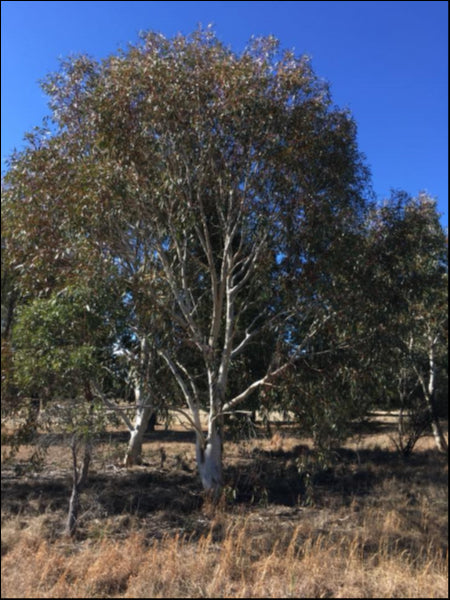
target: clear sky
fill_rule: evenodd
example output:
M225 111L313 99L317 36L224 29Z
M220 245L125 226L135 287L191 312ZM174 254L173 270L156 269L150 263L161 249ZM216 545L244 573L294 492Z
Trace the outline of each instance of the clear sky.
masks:
M443 1L185 1L18 1L1 1L1 149L2 163L15 147L21 148L24 133L40 123L47 110L46 99L37 82L58 67L58 58L75 53L87 53L97 58L103 58L130 42L137 42L139 30L156 30L169 37L179 32L188 34L200 23L205 26L212 23L219 39L238 52L252 35L276 35L283 47L310 55L315 72L330 83L334 102L350 109L358 125L359 144L371 169L374 190L380 199L388 196L391 188L404 190L413 195L424 189L437 198L443 224L448 224L448 3Z

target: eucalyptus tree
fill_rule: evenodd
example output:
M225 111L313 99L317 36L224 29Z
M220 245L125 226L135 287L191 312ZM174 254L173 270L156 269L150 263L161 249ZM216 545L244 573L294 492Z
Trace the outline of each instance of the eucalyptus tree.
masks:
M44 83L52 112L52 133L14 160L7 181L7 203L16 212L40 214L36 206L43 203L44 232L36 247L25 238L25 262L32 272L43 261L75 257L82 273L96 261L115 266L133 314L133 339L144 345L146 340L177 386L196 436L197 463L204 489L217 493L222 481L222 419L287 370L330 317L329 309L316 302L312 286L303 286L306 272L318 278L327 276L327 258L341 247L337 242L361 217L368 174L356 144L356 126L348 112L333 106L327 85L315 75L307 57L281 51L275 38L253 39L239 55L223 45L209 29L170 39L154 33L144 33L140 42L100 62L85 56L69 59ZM261 367L242 372L246 357L260 347ZM207 409L207 432L203 430L199 409ZM300 325L302 336L292 333Z
M446 452L448 445L439 418L439 397L444 386L448 338L448 251L447 238L440 222L435 200L423 192L413 199L403 192L395 192L391 198L376 210L372 217L369 230L371 249L371 266L368 272L373 285L372 304L379 317L380 370L388 392L396 397L399 405L401 418L408 412L413 425L412 436L402 450L409 452L416 436L422 432L426 426L431 427L437 448ZM400 423L400 435L404 427L404 423Z
M266 394L266 403L280 405L291 414L303 433L312 437L318 456L327 461L332 458L342 441L355 432L355 427L365 419L379 392L378 374L377 370L379 341L378 330L378 314L372 304L373 285L368 272L372 256L365 218L348 222L325 248L315 256L313 261L302 268L298 286L288 293L296 295L297 303L305 305L305 310L293 321L290 336L293 343L300 344L305 335L305 328L309 325L303 321L303 314L321 315L321 326L314 337L307 341L292 368L284 374L279 386Z
M1 384L2 406L2 416L6 410L6 404L12 400L13 394L12 376L11 345L10 340L14 314L18 298L18 294L15 288L15 281L14 272L8 267L5 255L4 241L2 237L1 268Z
M12 328L10 315L18 297L27 302L34 298L48 299L69 288L92 289L104 299L108 299L104 307L115 329L114 350L123 372L124 386L131 387L135 400L134 421L127 407L117 405L99 383L99 377L90 379L91 392L100 397L107 410L114 410L129 430L130 438L124 462L129 466L140 459L143 432L154 408L148 395L153 356L148 350L148 341L152 333L150 311L143 309L136 274L132 265L126 271L117 259L110 260L93 234L102 221L94 202L89 206L88 192L84 188L89 172L89 165L85 162L86 173L80 177L80 165L76 162L83 154L78 145L81 139L72 138L65 133L50 135L48 119L44 128L37 128L27 136L28 145L24 151L11 156L10 166L2 182L2 326L2 388L11 387L12 369L14 350L5 334ZM20 405L15 401L11 405L12 410Z

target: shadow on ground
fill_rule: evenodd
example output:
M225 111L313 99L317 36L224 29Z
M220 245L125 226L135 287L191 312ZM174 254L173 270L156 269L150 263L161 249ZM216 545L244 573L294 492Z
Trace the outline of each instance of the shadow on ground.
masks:
M354 451L341 449L334 464L326 468L319 467L313 453L304 457L304 445L287 452L254 450L250 456L225 466L224 477L226 499L232 505L283 505L288 507L314 504L319 507L332 502L346 504L355 498L369 496L386 480L394 480L406 489L414 482L423 486L429 483L447 485L446 459L433 450L413 454L406 460L396 453L385 450L360 450L357 455ZM186 471L169 465L163 470L150 465L128 470L112 466L102 471L93 469L83 499L92 516L100 518L127 514L142 518L163 511L168 515L186 515L199 509L204 501L199 479L195 470ZM70 472L58 471L24 476L12 467L2 470L2 511L11 514L38 514L67 509L71 486Z

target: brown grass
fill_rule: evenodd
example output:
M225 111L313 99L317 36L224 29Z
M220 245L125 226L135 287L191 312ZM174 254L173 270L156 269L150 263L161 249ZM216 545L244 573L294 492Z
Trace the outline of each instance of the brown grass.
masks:
M180 535L166 536L149 544L144 534L133 532L124 540L104 539L98 542L75 545L66 541L50 543L41 539L38 532L23 531L18 536L14 547L2 560L2 598L95 598L118 597L126 598L213 597L313 597L359 598L382 597L447 597L447 559L434 547L423 548L416 557L401 548L400 536L395 540L394 532L400 533L401 518L389 512L385 517L374 513L370 525L377 527L375 533L358 529L351 534L336 536L336 530L306 537L303 524L297 525L288 538L267 537L255 528L251 520L239 519L228 526L220 542L215 541L214 526L208 534L195 541Z
M335 467L313 473L311 489L297 485L299 464L315 468L307 440L302 444L286 430L281 429L274 438L228 445L226 474L228 482L223 502L216 506L203 501L193 467L192 447L184 437L162 437L146 444L146 465L130 472L109 470L107 445L99 452L90 488L83 496L84 511L77 540L60 537L68 498L68 482L62 476L36 479L21 475L2 482L2 598L200 598L293 597L376 598L448 598L448 573L447 464L426 439L407 462L395 454L378 431L343 448ZM168 456L163 467L160 462L159 449L163 443ZM55 469L57 453L49 458L50 470Z

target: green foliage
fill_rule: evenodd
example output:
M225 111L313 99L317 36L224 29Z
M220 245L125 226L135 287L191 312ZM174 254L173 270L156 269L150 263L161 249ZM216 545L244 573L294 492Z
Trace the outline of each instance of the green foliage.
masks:
M180 397L191 407L209 408L218 423L221 410L250 409L273 403L295 414L321 448L331 447L351 431L351 422L363 417L383 383L391 395L394 383L386 364L404 365L406 335L414 331L414 349L408 354L409 368L422 373L428 334L442 329L441 311L447 300L441 289L447 272L435 208L426 197L406 201L400 197L368 218L369 173L357 146L356 126L349 112L334 106L327 85L313 72L309 59L281 49L273 37L254 40L239 54L225 47L209 29L170 39L148 31L138 43L99 62L84 55L68 59L42 83L51 108L51 121L29 135L26 149L12 157L2 186L2 272L15 274L22 296L14 331L14 379L22 392L78 398L86 381L108 372L116 382L121 368L145 396L156 389L160 404L177 403Z
M369 231L373 259L371 269L378 296L372 298L372 304L381 321L378 331L379 365L378 375L385 396L389 398L392 404L400 409L403 416L399 428L397 444L401 450L411 451L417 439L431 423L434 429L439 430L440 399L446 395L448 372L448 252L447 237L440 224L435 201L426 194L421 194L416 198L411 198L402 193L395 193L387 204L382 206L373 217Z
M51 397L58 395L63 398L76 396L90 378L97 378L102 369L108 366L112 350L112 341L107 318L106 308L92 292L79 289L67 289L47 298L36 298L20 308L14 330L13 337L15 349L14 360L16 385L26 394Z

